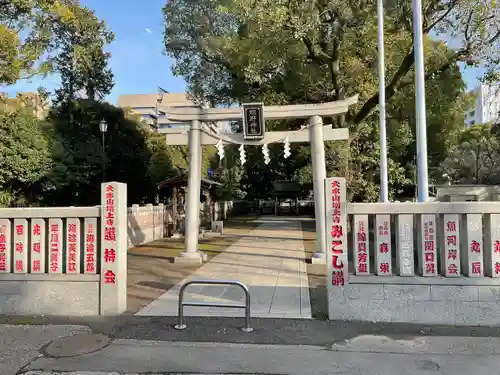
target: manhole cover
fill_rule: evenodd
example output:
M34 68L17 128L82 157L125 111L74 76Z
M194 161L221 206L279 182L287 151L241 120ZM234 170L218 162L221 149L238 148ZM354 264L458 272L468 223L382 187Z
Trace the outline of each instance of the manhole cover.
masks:
M68 357L77 356L97 351L107 346L110 340L107 336L100 334L84 334L80 335L69 336L56 340L45 347L44 352L47 356L56 357Z
M438 371L440 370L440 365L432 361L423 360L425 361L418 361L417 365L419 370Z

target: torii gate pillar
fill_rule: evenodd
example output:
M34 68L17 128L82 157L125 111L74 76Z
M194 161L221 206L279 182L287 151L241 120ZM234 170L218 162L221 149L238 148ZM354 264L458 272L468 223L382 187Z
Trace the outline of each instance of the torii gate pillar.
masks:
M170 108L166 107L162 109L169 121L190 122L190 128L187 135L174 129L159 130L167 135L166 141L167 145L183 145L188 144L189 150L188 188L185 233L185 249L174 261L179 263L202 264L204 255L198 250L201 179L201 161L202 145L214 145L221 140L225 143L260 145L274 143L288 137L290 142L310 142L312 163L317 245L312 259L313 263L325 263L327 250L325 192L324 182L326 178L325 156L324 141L348 139L348 129L333 129L329 126L323 126L322 116L330 117L346 113L350 105L357 103L357 95L345 100L327 103L303 105L274 106L264 107L264 116L266 120L278 120L298 118L308 119L309 132L301 131L281 131L266 133L263 139L252 141L245 141L243 135L232 133L212 134L202 129L201 122L229 121L243 119L242 108Z
M326 237L326 213L325 188L324 182L327 176L326 173L325 152L323 134L323 122L321 117L316 115L308 119L309 131L310 135L311 151L313 185L316 231L316 251L312 257L312 263L322 263L326 262L326 250L327 246Z
M200 221L200 215L201 175L202 148L201 145L201 123L197 120L192 120L188 137L188 182L187 203L185 227L185 251L180 253L180 259L173 260L181 263L184 257L187 263L202 263L203 259L203 255L198 250L198 241Z

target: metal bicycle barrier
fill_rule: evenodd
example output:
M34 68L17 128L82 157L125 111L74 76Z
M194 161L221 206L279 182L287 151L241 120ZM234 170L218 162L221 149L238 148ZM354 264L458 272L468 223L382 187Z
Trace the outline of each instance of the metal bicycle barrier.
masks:
M240 329L245 332L251 332L254 330L250 326L250 293L248 287L239 281L221 280L191 280L182 285L179 292L178 313L178 323L175 327L175 329L182 330L188 327L184 323L184 306L212 307L233 308L240 308L245 309L245 325ZM238 286L245 292L245 304L226 304L206 302L185 302L183 301L185 289L189 286L194 284L203 285L233 285Z

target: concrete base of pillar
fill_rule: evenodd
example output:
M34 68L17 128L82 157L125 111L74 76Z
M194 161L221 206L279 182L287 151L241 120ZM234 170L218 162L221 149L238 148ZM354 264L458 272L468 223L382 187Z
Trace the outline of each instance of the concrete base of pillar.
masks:
M318 253L313 254L311 261L312 264L326 264L326 254L317 252Z
M174 262L175 264L196 265L200 265L207 261L208 259L207 255L199 251L195 253L194 254L185 252L181 252L179 256L174 258Z

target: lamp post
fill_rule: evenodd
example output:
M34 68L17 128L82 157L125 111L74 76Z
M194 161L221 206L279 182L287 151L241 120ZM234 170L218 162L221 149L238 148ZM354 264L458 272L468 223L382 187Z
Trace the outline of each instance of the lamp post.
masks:
M105 120L101 120L99 124L99 128L101 133L102 139L102 156L101 160L102 176L102 182L106 182L106 162L105 141L105 134L107 130L108 126L107 122Z

